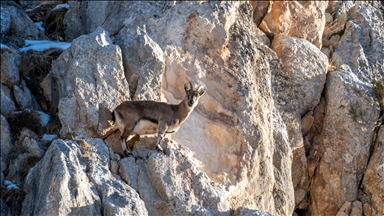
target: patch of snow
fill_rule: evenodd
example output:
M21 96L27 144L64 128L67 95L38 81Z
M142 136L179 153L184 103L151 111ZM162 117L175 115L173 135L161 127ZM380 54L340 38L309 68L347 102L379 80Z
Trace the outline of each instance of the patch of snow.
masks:
M52 141L57 138L57 135L53 134L44 134L42 138L40 139L43 141Z
M11 188L18 189L20 188L15 184L8 180L4 180L3 184L8 188L6 189L13 189Z
M44 40L25 40L25 46L19 49L19 51L24 52L29 50L42 51L47 50L53 48L59 48L64 50L70 47L71 45L71 43L65 42L52 41Z
M0 44L0 49L11 49L9 47L4 44Z
M19 189L19 187L15 184L10 184L12 185L8 185L7 188L8 189Z
M47 114L41 111L37 111L37 112L39 115L41 125L44 127L47 125L50 119L50 116Z
M60 4L56 5L56 7L52 10L58 10L63 8L68 9L69 9L69 4L65 3L67 4Z
M7 186L14 183L12 183L12 182L8 180L4 180L3 184L5 185L3 186Z
M43 22L42 21L34 23L37 25L40 30L45 31L45 28L43 28Z

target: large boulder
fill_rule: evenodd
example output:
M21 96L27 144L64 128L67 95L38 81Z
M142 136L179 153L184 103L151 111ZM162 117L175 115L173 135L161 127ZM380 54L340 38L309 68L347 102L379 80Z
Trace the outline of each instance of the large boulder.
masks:
M79 135L91 137L100 135L105 128L108 127L108 120L113 109L124 100L129 100L129 87L124 75L121 52L120 48L112 43L108 33L100 27L95 32L85 35L73 40L71 47L62 53L52 66L49 80L51 84L52 88L44 88L52 91L44 93L47 95L52 95L53 105L59 109L59 115L62 127L60 132L62 136L75 135Z
M327 57L314 45L303 39L295 38L283 35L277 35L274 39L271 47L276 53L281 62L284 69L274 70L272 82L274 87L274 94L276 105L281 114L286 126L291 147L293 151L292 176L292 181L295 188L295 202L297 207L306 196L309 189L309 180L307 170L307 161L304 146L301 117L308 114L309 118L314 118L308 113L312 112L319 102L325 84L328 62Z
M176 215L199 214L224 215L228 215L230 210L228 200L227 200L229 193L225 188L210 179L206 174L198 170L193 158L193 152L178 143L171 141L166 142L165 155L155 153L154 149L147 145L142 141L137 143L138 155L149 155L144 159L135 159L130 157L120 160L119 165L119 173L124 180L139 193L145 204L148 211L149 215Z
M197 170L206 173L208 177L218 184L230 188L228 198L230 206L235 209L245 208L239 214L245 214L245 209L259 209L275 214L289 215L293 213L294 203L290 172L291 160L291 148L282 141L277 145L274 140L283 131L274 131L272 112L274 106L271 82L271 72L279 60L276 55L266 57L274 52L262 44L255 32L252 18L253 12L251 4L240 2L106 2L102 3L108 16L104 16L104 12L98 17L92 18L97 7L91 3L79 3L68 11L65 19L75 26L68 25L66 32L80 35L82 29L87 33L100 24L116 36L115 40L122 48L125 73L129 82L132 74L138 77L138 84L128 83L138 87L131 89L135 99L148 98L165 101L175 104L180 102L185 96L183 83L191 82L204 84L208 90L198 105L177 133L170 138L188 147L193 153L194 159L202 165ZM118 7L131 16L125 17L113 12ZM114 25L105 25L113 20L121 20L119 28ZM154 88L153 93L148 96L141 89ZM87 22L80 22L80 16ZM161 87L157 82L161 79Z
M22 79L21 85L14 85L13 87L13 91L15 99L17 103L21 109L26 109L41 110L41 108L37 101L35 97L26 85L25 81L23 80Z
M11 41L15 38L32 39L41 39L45 38L43 31L39 29L37 25L30 19L21 6L12 1L1 1L0 5L1 7L1 25L0 34L2 38L2 43L7 45L14 46L15 49L20 44L15 44Z
M10 151L11 151L12 147L11 137L11 133L9 125L6 119L2 114L1 117L1 141L0 145L1 163L1 173L2 175L4 170L5 171L7 167L6 166L6 160Z
M137 193L129 186L123 182L121 178L111 173L108 168L110 160L108 147L99 139L73 141L55 140L50 146L42 160L28 173L24 187L24 189L28 192L23 203L22 214L27 215L66 215L70 214L81 215L87 214L98 215L148 215L144 204Z
M371 201L373 209L377 212L384 212L384 205L383 207L384 199L384 180L383 182L384 176L384 130L382 126L378 132L378 134L368 166L364 174L364 178L362 183L363 191L367 194Z
M322 35L325 24L325 9L327 8L328 2L324 1L274 1L270 7L271 8L260 23L259 28L263 30L266 34L271 36L280 35L285 35L304 39L310 42L320 49L322 45Z
M275 74L276 81L279 82L281 78L279 77L286 77L289 83L276 83L276 87L277 99L279 108L284 109L284 113L291 114L301 117L302 116L313 109L320 101L321 94L323 90L326 79L328 60L326 56L316 47L307 41L306 40L282 35L277 35L274 38L271 48L274 50L281 61L285 70L285 74Z
M116 43L121 47L123 55L123 61L126 77L130 85L130 92L131 90L133 100L153 100L160 101L161 91L162 79L165 68L164 55L162 49L148 36L144 30L138 29L137 30L136 34L125 33L124 31L120 32L119 36L116 40ZM125 30L132 31L131 29L123 29Z
M364 2L351 8L347 14L350 18L345 25L344 33L339 42L338 46L333 55L332 60L333 63L336 68L340 68L343 64L347 65L358 78L360 80L371 84L372 78L376 73L376 76L383 76L384 66L384 46L382 42L384 37L384 30L382 27L382 23L384 19L381 11Z
M7 115L11 113L16 110L16 106L12 98L12 93L11 91L6 85L0 84L1 88L1 114L3 115Z
M7 86L11 87L16 84L16 85L19 84L20 80L19 69L20 60L20 56L18 52L14 49L2 44L1 44L0 48L1 52L1 61L2 59L1 66L1 83L4 84L9 85Z
M329 73L327 80L325 98L327 106L322 132L319 136L319 141L321 158L314 175L311 187L312 211L314 214L323 215L327 215L327 209L338 209L341 205L347 201L351 202L357 199L359 183L361 180L367 164L374 134L375 121L379 118L378 103L365 103L367 98L374 101L372 91L367 85L356 78L351 70L346 69Z
M346 202L355 202L359 197L359 185L362 180L374 143L376 121L380 118L380 108L372 88L373 79L381 79L384 75L384 51L382 42L384 38L384 32L382 27L383 17L379 10L365 3L360 3L351 8L347 13L351 20L347 21L344 32L332 57L333 63L336 69L327 76L325 95L326 109L323 125L315 143L317 147L312 149L318 153L318 163L313 176L310 193L312 202L311 213L318 215L336 214L338 209ZM376 190L380 190L381 185L375 185Z

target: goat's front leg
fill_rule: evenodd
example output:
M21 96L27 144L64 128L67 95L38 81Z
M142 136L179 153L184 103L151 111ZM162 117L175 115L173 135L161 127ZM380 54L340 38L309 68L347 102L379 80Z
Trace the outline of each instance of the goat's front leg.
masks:
M158 152L163 152L163 150L160 144L162 143L164 137L167 130L167 128L166 124L163 124L159 125L158 129L157 133L158 131L158 137L156 145L156 150L160 151Z

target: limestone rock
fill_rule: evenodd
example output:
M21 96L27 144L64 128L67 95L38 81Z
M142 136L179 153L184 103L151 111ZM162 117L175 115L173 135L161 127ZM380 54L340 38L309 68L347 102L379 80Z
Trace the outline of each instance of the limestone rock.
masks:
M147 2L146 1L140 2L123 1L85 2L81 2L69 1L70 9L65 15L64 22L67 27L65 31L66 40L72 40L84 34L88 34L96 30L97 27L101 27L112 35L117 35L124 26L135 20L135 16L141 18L140 22L144 24L149 20L155 20L160 17L169 9L178 3L174 1L169 1L159 2L155 1ZM100 12L100 8L104 8L106 9ZM135 27L132 31L133 32L137 31Z
M376 142L374 146L373 152L371 157L367 168L364 175L363 184L363 189L370 199L372 204L372 208L379 212L384 212L384 206L383 208L384 198L384 180L383 182L384 176L384 129L382 126L378 132Z
M346 23L345 30L333 55L333 62L338 69L328 74L325 93L326 109L322 131L316 139L322 154L318 165L312 180L311 191L312 206L311 213L317 215L326 215L327 209L334 205L339 206L348 201L352 202L357 199L359 182L361 181L367 165L373 138L375 123L379 117L379 106L372 91L372 77L383 77L384 71L382 57L384 53L382 46L384 32L379 23L383 21L382 14L376 9L365 3L361 3L352 7L347 13L351 20Z
M322 40L323 46L328 47L332 46L332 49L336 49L337 48L340 37L340 35L344 30L345 25L347 21L347 14L344 12L334 20L329 23L326 24L325 27Z
M272 82L274 89L274 95L276 106L280 112L287 129L290 145L293 150L292 177L293 184L297 193L301 194L294 197L303 199L305 197L302 193L303 189L308 191L309 181L307 167L307 160L304 145L301 116L314 109L320 100L321 93L324 87L326 76L328 62L326 56L312 44L305 40L282 35L277 35L274 39L271 47L276 53L282 63L282 68L274 71ZM300 200L295 200L296 204L300 204ZM304 125L307 131L309 129Z
M368 159L369 151L373 135L373 128L376 120L379 116L377 104L368 104L364 102L368 97L373 101L372 95L368 94L370 90L366 85L358 81L350 70L332 72L328 75L325 98L327 103L327 110L324 121L324 127L320 136L321 144L324 153L320 161L314 176L311 188L311 197L315 204L312 206L315 214L323 215L325 210L329 204L341 205L347 201L352 201L356 199L358 188L358 183L362 177ZM344 153L340 157L340 152Z
M16 107L14 102L12 99L11 93L10 89L6 86L2 84L0 84L1 86L1 113L2 115L6 115L11 113L16 110Z
M328 2L320 1L311 1L313 2L305 1L274 1L272 4L271 10L266 14L259 26L267 35L275 36L278 35L285 35L304 39L315 45L316 47L321 48L322 44L322 34L325 24L325 12Z
M364 203L363 206L363 210L364 216L370 216L374 215L372 213L372 208L370 204L366 203Z
M254 31L251 6L246 3L214 2L169 2L160 4L164 9L159 10L159 3L145 3L141 2L131 6L132 16L124 19L124 25L115 38L118 43L124 39L124 43L138 45L134 50L147 50L146 46L154 50L158 49L159 56L163 55L165 66L161 79L161 100L176 104L184 98L183 84L191 81L204 84L207 88L207 93L198 106L181 128L171 139L189 147L195 154L196 159L204 165L198 168L214 181L223 185L238 185L229 198L234 209L241 206L281 214L290 214L293 210L292 189L284 193L283 187L292 187L289 182L285 184L285 179L290 179L289 173L282 174L282 168L273 169L272 154L280 155L280 163L289 166L290 148L281 153L283 147L272 148L273 132L260 129L267 125L273 126L270 110L273 106L271 87L269 83L270 69L264 53L273 53L265 47L253 48L260 44ZM77 11L83 14L91 13L94 8L79 4ZM149 60L150 64L154 62L162 67L162 60L151 54L144 57ZM274 186L282 189L275 191L276 199L274 207L270 205ZM253 174L258 168L253 164L262 164L263 175ZM248 185L255 185L254 188L264 188L263 191L272 191L267 193L258 190L254 191L248 190ZM138 58L122 48L123 54L130 58ZM257 95L262 96L264 100L253 100ZM114 7L112 2L108 2L106 8ZM262 201L255 201L254 196L260 196ZM276 61L276 55L269 60ZM281 178L273 177L281 174ZM134 43L138 38L140 43ZM272 180L275 186L270 185ZM93 25L98 21L94 19ZM126 10L125 5L121 10Z
M21 83L21 86L15 85L13 87L13 91L15 98L16 101L21 109L28 109L37 110L41 110L41 108L37 101L32 93L26 85L24 79Z
M290 147L289 136L288 137L286 126L278 110L275 107L272 114L273 116L274 130L273 135L276 145L274 149L273 158L274 170L276 181L274 187L276 191L275 195L278 200L275 204L276 209L281 209L277 211L280 214L284 214L292 209L295 201L297 200L296 197L292 197L292 194L296 195L291 181L287 181L286 179L292 179L292 171L290 171L292 167L291 163L286 163L286 158L293 158L292 152Z
M352 19L346 22L344 33L339 42L338 46L333 55L332 61L336 68L340 68L345 63L359 79L364 82L370 83L374 74L383 76L384 66L384 46L382 42L384 39L384 30L382 27L382 23L384 19L382 13L377 9L364 2L353 7L348 12L348 16Z
M320 102L320 96L325 84L328 61L325 55L317 48L305 40L282 35L276 35L272 44L272 48L282 62L286 72L285 76L290 79L291 88L285 89L286 93L280 92L279 99L284 101L288 107L290 113L298 113L301 117L307 112L312 110Z
M7 86L12 87L12 85L19 84L20 78L19 71L20 57L17 51L16 50L2 44L0 50L1 48L1 82L2 84L6 84Z
M43 145L39 143L34 139L33 138L25 137L23 143L22 141L22 145L23 149L30 153L34 156L41 158L44 154L46 149L45 149Z
M20 37L30 39L39 39L43 38L43 33L33 22L27 15L21 7L21 6L16 4L12 1L2 1L1 4L1 34L4 35L10 35L16 37Z
M5 202L4 203L3 199L0 199L0 214L3 216L11 216L12 214L10 212L9 208Z
M271 3L268 1L250 1L250 3L252 6L254 11L253 12L253 22L258 26L264 17L268 12L268 9Z
M301 120L302 132L304 137L307 133L308 133L312 126L314 121L313 112L311 111L305 115Z
M174 142L167 142L165 151L169 152L164 155L158 154L155 150L140 146L145 143L138 143L139 155L148 154L147 160L135 160L132 158L125 158L120 161L120 166L119 173L126 182L138 191L146 205L149 214L172 215L197 214L203 213L216 215L229 210L227 198L229 194L225 189L213 181L204 173L198 170L192 159L192 152L186 148Z
M125 70L125 75L130 85L130 92L131 90L133 100L153 100L158 101L160 100L162 79L165 68L164 55L162 50L147 34L144 30L136 28L137 34L130 37L132 33L128 33L124 30L120 31L115 43L121 47L123 55L123 62ZM132 32L132 29L127 30Z
M330 17L331 15L331 20L335 20L338 17L344 13L348 12L350 8L351 8L356 4L352 1L329 1L326 9L326 13L328 13Z
M91 137L102 133L103 130L109 126L108 121L112 110L123 101L129 100L129 88L125 78L121 58L121 51L119 47L113 44L107 32L99 27L95 32L85 35L73 40L71 47L62 53L52 66L51 77L55 80L51 86L57 86L58 91L51 91L52 95L53 105L59 108L59 115L61 123L63 126L60 132L61 136L75 135L79 135Z
M11 139L11 133L9 125L6 119L2 114L1 116L1 131L0 129L1 135L0 153L1 155L1 174L6 168L6 159L8 155L8 154L11 150L12 146Z
M351 210L352 206L351 202L348 201L344 203L339 210L339 212L345 213L345 214L349 215Z
M356 202L355 200L352 204L352 208L350 214L350 216L362 216L363 214L362 204L361 202L356 200Z
M29 172L24 187L28 193L23 203L22 214L27 214L50 215L54 214L63 215L73 214L80 215L84 214L101 215L121 215L125 214L134 215L146 215L147 213L143 203L136 192L108 170L109 158L109 154L108 149L102 141L98 139L91 139L82 144L84 149L87 145L91 146L82 154L80 146L73 141L55 140L50 146L42 160Z

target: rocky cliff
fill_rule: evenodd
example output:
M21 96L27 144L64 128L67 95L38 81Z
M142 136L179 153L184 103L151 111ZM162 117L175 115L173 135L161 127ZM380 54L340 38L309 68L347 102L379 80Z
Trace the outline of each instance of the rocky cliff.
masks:
M384 104L384 6L377 2L321 1L163 1L64 1L1 1L1 215L296 215L384 215L384 136L382 127ZM206 85L206 92L195 109L176 134L167 136L162 145L164 153L154 150L156 138L151 136L132 139L137 157L124 157L117 130L113 130L111 111L124 100L152 100L177 104L186 96L182 84L190 82Z

